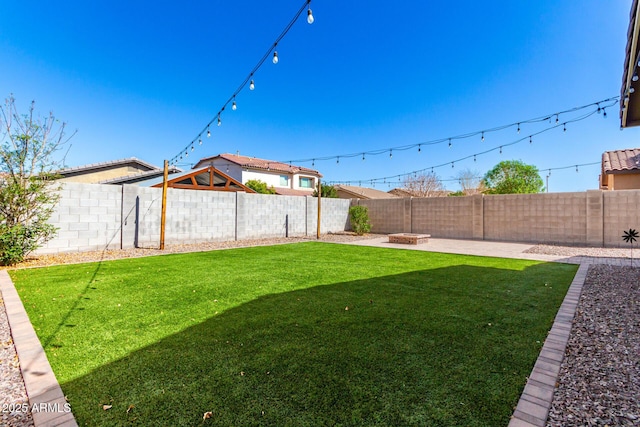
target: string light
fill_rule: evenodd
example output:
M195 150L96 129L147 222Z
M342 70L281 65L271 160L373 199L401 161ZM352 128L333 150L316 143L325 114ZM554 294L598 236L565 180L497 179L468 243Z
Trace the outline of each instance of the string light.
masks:
M210 138L211 137L211 133L208 125L207 130L207 138Z
M449 138L448 147L451 148L452 146L451 138Z
M481 142L484 142L485 141L484 132L483 130L481 138Z
M532 144L532 136L529 136L529 143Z
M363 153L362 156L362 161L365 161L365 153Z
M199 141L199 145L202 145L202 140L200 137Z
M390 159L393 157L392 150L389 150L389 155Z
M421 152L421 144L418 144L418 152Z
M305 9L308 9L307 14L307 22L311 24L315 21L310 8L310 0L305 0L303 4L296 13L293 18L284 29L272 45L254 67L249 74L232 95L223 105L217 115L219 127L221 123L220 112L224 111L226 106L232 102L232 111L237 109L235 98L246 86L249 82L249 90L253 91L255 87L254 75L260 68L273 51L273 56L272 60L274 64L279 61L278 54L275 48L278 44L286 35L298 19ZM207 132L207 137L210 137L210 131L209 127L212 123L214 119L212 119L199 134L197 138L201 138L205 131ZM182 161L182 151L179 155L172 158L169 163L176 163L178 159ZM195 137L191 144L197 139ZM191 145L187 145L187 149Z
M566 127L566 123L567 122L563 123L563 132L566 132L567 128Z
M517 126L517 133L520 134L520 123L518 123Z
M232 104L232 110L235 111L237 110L237 105L235 99Z
M308 24L313 24L315 20L312 13L312 11L309 7L307 15L307 20Z

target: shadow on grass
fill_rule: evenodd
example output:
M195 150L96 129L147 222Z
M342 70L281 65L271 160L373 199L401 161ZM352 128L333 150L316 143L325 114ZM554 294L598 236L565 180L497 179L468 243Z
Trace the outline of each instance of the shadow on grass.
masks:
M436 425L493 426L506 425L575 270L568 266L541 264L519 271L463 265L329 285L260 297L134 352L62 385L80 425L275 425L279 426L354 425ZM206 411L214 413L210 419L202 420ZM545 281L556 283L553 288L545 286ZM103 411L102 404L114 405Z

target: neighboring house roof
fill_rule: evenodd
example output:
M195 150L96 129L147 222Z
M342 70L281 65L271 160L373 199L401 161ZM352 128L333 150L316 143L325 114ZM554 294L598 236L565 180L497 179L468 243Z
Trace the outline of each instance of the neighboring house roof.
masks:
M246 168L297 174L302 173L322 177L319 171L301 166L293 165L271 160L261 159L253 157L243 156L225 153L214 156L201 159L194 167L193 169L209 165L212 161L221 159L240 166Z
M151 171L141 172L136 174L113 178L98 182L101 184L135 184L159 177L163 177L164 173L164 169L149 170ZM168 174L171 176L177 173L183 172L182 170L174 166L169 166L168 170Z
M632 149L628 149L603 152L602 159L602 169L605 174L632 173L640 173L640 148L636 148Z
M640 45L640 23L638 20L640 13L640 2L637 0L633 0L630 13L629 24L627 32L627 41L624 66L620 96L620 115L622 127L640 126L640 81L633 82L634 75L640 74L640 66L638 65ZM630 88L636 89L631 92Z
M390 194L392 194L398 197L406 198L407 197L412 197L410 192L400 188L395 188L387 192Z
M339 193L342 192L349 196L354 196L351 198L368 199L380 199L397 198L397 196L393 194L388 193L384 191L378 190L371 188L354 186L344 185L339 184L333 186Z
M96 163L73 167L65 168L56 173L64 177L93 172L101 170L124 166L132 166L142 170L159 170L159 168L155 166L134 157L129 158Z

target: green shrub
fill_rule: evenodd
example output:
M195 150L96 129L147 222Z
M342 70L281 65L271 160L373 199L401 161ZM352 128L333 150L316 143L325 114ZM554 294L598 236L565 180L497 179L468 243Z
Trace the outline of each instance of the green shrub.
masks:
M248 180L245 184L245 185L258 193L263 194L276 194L276 190L272 187L268 187L266 183L260 180Z
M5 225L0 226L0 265L14 265L24 260L25 256L39 247L42 242L48 240L55 233L55 229L52 225L44 223L40 223L30 227L19 224L9 227Z
M363 235L371 230L371 226L368 213L368 208L364 206L352 206L349 210L349 216L352 230L359 235Z

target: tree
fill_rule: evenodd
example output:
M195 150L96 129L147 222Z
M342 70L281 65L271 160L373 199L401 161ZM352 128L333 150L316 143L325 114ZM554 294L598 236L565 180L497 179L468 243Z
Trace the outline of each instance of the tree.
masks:
M52 238L56 230L48 221L59 198L57 188L53 182L56 177L54 172L62 165L54 159L54 155L73 135L65 137L65 123L60 123L52 113L43 118L35 115L35 102L31 103L27 114L20 115L17 110L14 97L10 95L0 109L0 264L12 265L23 260L25 256Z
M462 170L458 173L456 177L460 184L461 188L460 192L452 193L452 195L463 195L465 196L470 195L481 194L487 191L482 178L477 171L473 171L467 168Z
M510 194L539 193L543 191L544 187L544 183L536 167L532 165L528 165L518 160L512 160L510 161L503 161L499 163L485 175L484 181L491 194Z
M424 173L419 175L409 176L404 180L402 189L408 192L413 197L432 197L441 195L444 190L441 180L438 177L433 171L428 173Z
M260 180L254 179L256 180L248 180L245 184L245 185L258 193L263 194L276 194L275 188L271 187L267 187L266 183Z
M335 186L319 184L321 185L321 197L326 198L338 198L337 190L336 190ZM313 193L313 197L317 197L317 188Z

